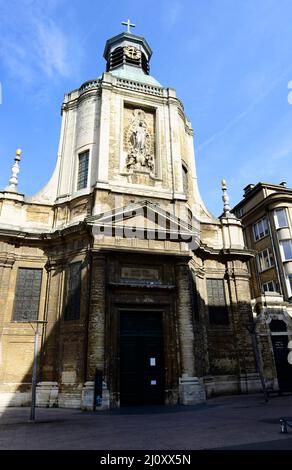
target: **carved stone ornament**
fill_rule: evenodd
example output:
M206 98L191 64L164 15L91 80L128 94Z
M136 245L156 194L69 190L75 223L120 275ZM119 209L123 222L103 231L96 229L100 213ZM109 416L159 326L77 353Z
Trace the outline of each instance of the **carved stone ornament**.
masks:
M126 133L126 144L128 151L126 162L126 166L128 170L145 171L154 172L154 159L152 147L152 139L147 125L145 113L142 109L135 109L132 114L132 119L130 124Z
M126 46L124 49L125 54L126 56L132 58L130 59L135 59L137 60L141 58L141 51L135 47L133 46Z

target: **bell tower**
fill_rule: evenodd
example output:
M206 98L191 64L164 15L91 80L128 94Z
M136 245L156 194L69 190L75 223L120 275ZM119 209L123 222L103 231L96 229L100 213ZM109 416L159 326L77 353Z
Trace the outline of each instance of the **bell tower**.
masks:
M184 112L184 107L173 88L165 87L150 74L150 62L152 55L152 50L145 37L134 34L131 30L134 26L129 20L124 23L127 30L106 40L103 56L106 62L103 73L96 78L85 82L77 89L65 94L62 110L62 124L57 164L54 174L49 182L32 200L42 201L61 204L91 195L92 201L92 216L114 208L116 204L126 206L130 200L154 200L187 222L197 209L208 215L198 192L193 143L193 132L191 124ZM83 214L77 211L70 213L71 221L82 220ZM56 219L56 226L63 225L63 220Z
M106 71L111 73L117 76L132 75L134 79L150 83L152 78L152 84L158 85L160 84L150 76L150 68L149 64L152 54L152 50L144 37L134 35L129 28L136 26L129 21L123 22L122 24L127 26L127 31L107 40L104 51L104 57L106 61Z

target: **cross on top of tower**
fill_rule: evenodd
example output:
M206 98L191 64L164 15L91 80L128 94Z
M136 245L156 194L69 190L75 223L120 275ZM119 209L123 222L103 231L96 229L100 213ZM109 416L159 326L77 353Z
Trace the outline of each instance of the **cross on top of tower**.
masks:
M127 22L123 22L120 24L127 26L127 32L130 33L131 33L131 28L130 30L131 26L133 29L136 25L131 23L129 19L128 18Z

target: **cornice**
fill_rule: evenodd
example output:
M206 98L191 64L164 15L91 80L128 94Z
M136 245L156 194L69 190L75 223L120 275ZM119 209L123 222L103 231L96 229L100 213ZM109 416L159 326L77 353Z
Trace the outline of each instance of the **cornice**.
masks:
M11 238L19 242L20 240L25 241L46 241L50 240L61 239L71 234L80 233L88 231L87 226L88 228L87 222L82 221L75 224L65 228L61 229L56 229L52 231L48 232L40 232L38 233L26 231L22 231L10 229L0 229L0 235Z
M10 256L12 255L4 254L0 254L0 267L8 268L12 268L16 260L15 257Z
M195 253L204 257L208 257L213 256L218 257L223 256L228 259L238 259L249 260L250 258L254 258L256 254L256 250L244 249L226 249L222 248L218 249L211 247L205 244L201 243L199 247L195 251Z
M292 189L288 188L279 188L278 186L269 185L265 186L259 186L257 190L253 194L249 194L244 198L236 205L232 209L233 213L241 208L245 207L249 203L251 203L253 199L260 191L264 191L265 187L272 188L275 192L270 194L262 199L259 203L255 204L248 212L244 213L242 219L249 216L254 212L265 206L270 204L273 199L281 200L290 201L292 202Z

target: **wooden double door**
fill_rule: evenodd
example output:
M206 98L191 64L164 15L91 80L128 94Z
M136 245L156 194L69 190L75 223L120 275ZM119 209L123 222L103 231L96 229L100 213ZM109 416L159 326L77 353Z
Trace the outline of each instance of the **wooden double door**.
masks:
M135 310L136 311L121 311L120 316L120 402L121 406L143 405L155 405L164 403L164 358L163 335L162 312L156 311L147 312Z

